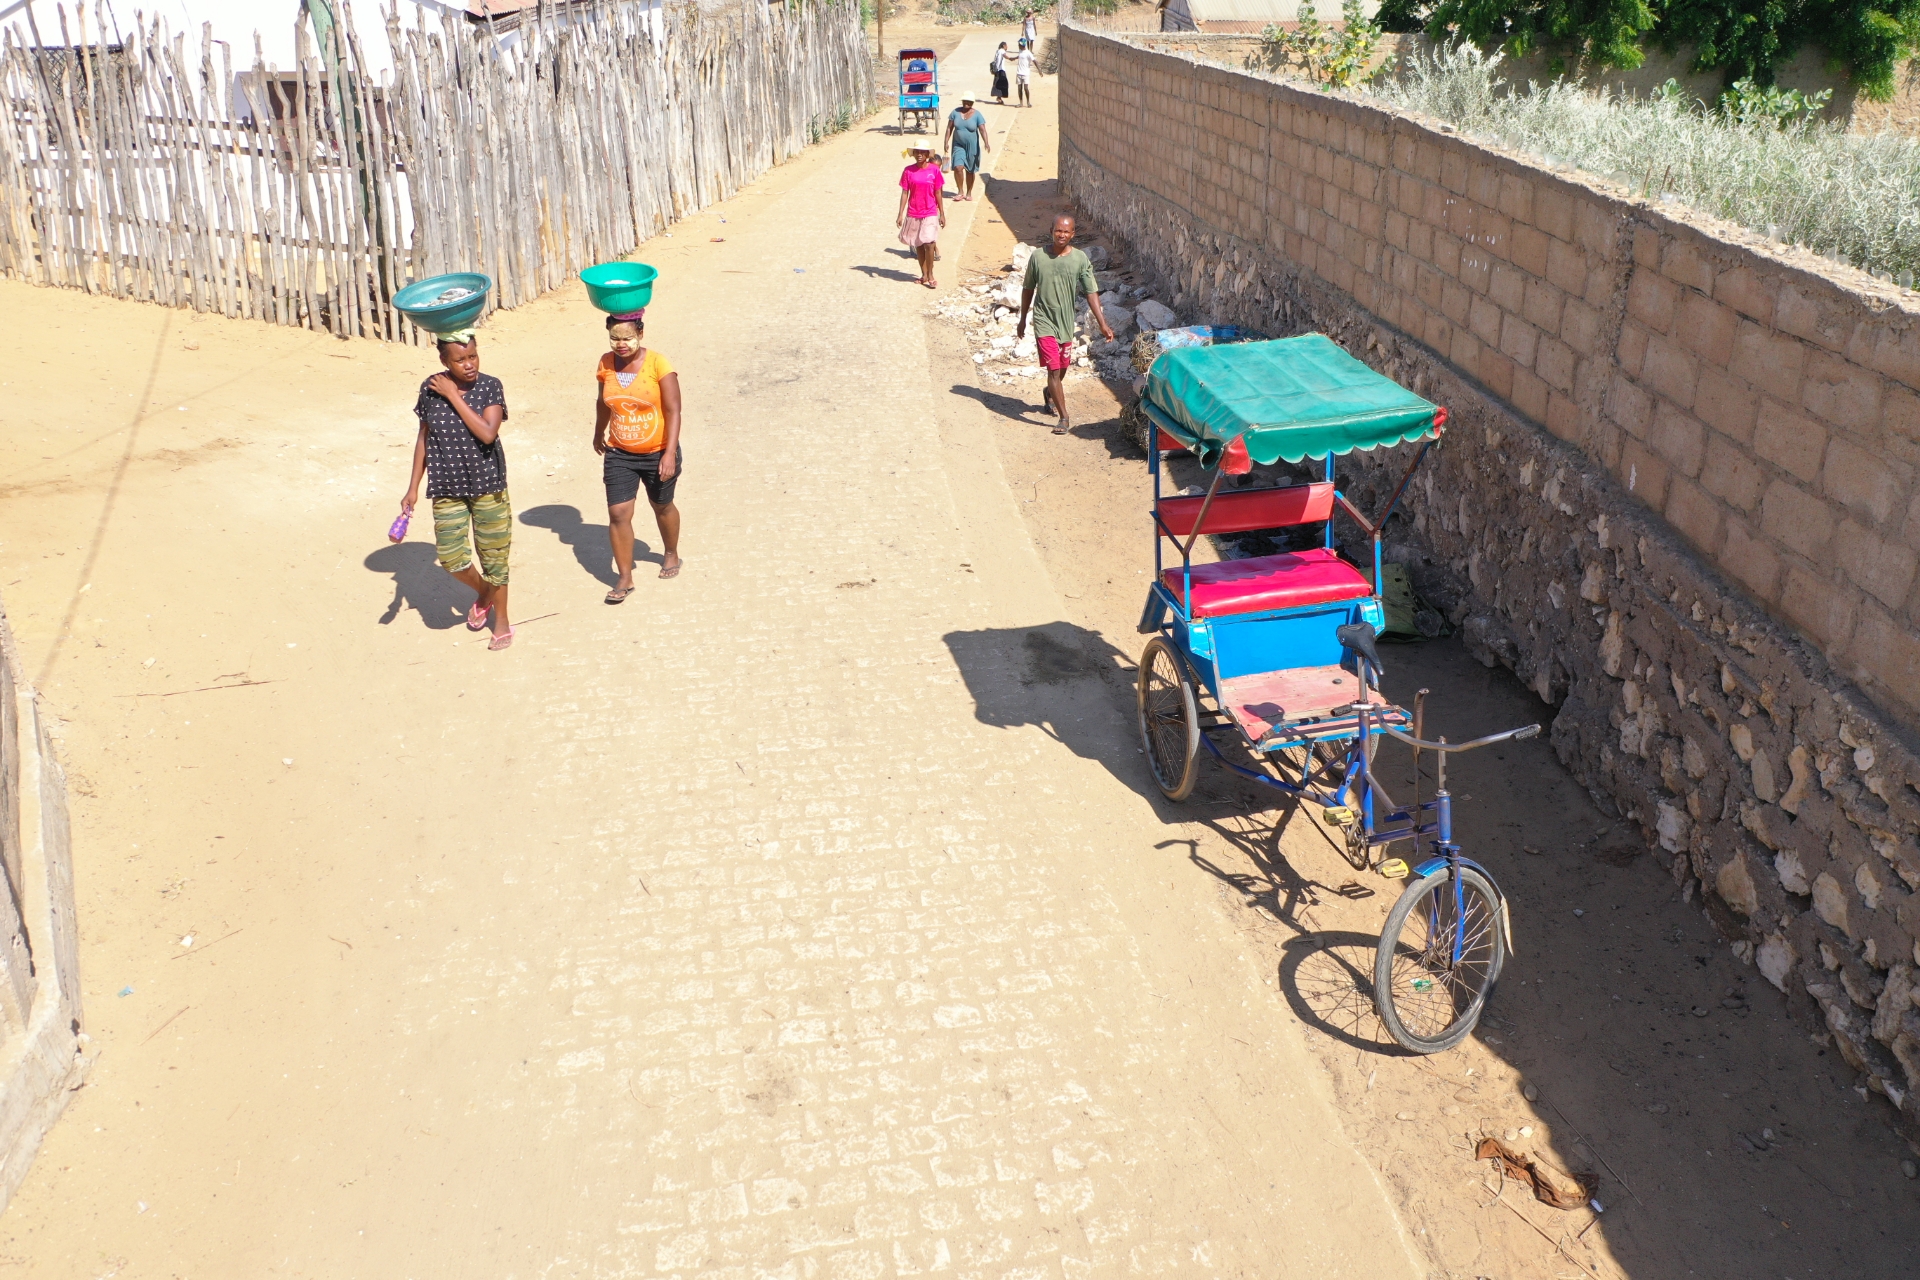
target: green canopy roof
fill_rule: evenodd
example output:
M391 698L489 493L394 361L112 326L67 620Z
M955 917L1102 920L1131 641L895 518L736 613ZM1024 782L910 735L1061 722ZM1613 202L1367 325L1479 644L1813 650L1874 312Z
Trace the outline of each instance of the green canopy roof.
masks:
M1291 462L1398 444L1432 435L1446 413L1360 362L1322 334L1309 334L1281 340L1175 349L1158 356L1151 368L1146 397L1208 468L1238 439L1247 453L1256 463Z

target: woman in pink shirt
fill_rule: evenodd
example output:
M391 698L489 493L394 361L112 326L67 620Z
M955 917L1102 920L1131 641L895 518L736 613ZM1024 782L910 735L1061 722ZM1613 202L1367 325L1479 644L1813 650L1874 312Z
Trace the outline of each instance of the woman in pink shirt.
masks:
M939 227L945 226L944 197L944 172L933 160L932 148L916 145L908 150L914 162L903 170L900 181L902 192L896 219L900 241L913 250L921 270L920 285L930 289L937 288L933 273Z

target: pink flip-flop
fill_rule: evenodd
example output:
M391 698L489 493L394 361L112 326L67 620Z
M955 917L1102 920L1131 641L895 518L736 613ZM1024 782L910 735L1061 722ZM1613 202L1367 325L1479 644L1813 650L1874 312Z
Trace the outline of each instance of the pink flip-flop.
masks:
M477 600L467 613L466 626L471 631L479 631L487 627L490 611L490 606L484 606Z
M514 638L514 629L510 626L507 631L493 636L488 645L489 651L500 651L509 648Z

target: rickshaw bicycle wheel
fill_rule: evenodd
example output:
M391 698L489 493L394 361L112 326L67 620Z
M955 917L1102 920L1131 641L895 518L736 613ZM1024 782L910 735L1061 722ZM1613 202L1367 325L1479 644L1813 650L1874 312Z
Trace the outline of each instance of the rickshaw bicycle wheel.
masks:
M1374 991L1376 1008L1391 1037L1405 1049L1425 1055L1457 1046L1475 1027L1503 967L1506 951L1500 895L1489 879L1471 866L1441 869L1409 885L1388 915L1376 956ZM1456 937L1460 945L1460 960L1453 960ZM1453 880L1460 877L1458 901Z
M1137 705L1144 752L1157 784L1169 800L1179 802L1190 796L1197 779L1200 732L1197 697L1193 681L1184 661L1166 637L1155 637L1146 647L1139 666Z

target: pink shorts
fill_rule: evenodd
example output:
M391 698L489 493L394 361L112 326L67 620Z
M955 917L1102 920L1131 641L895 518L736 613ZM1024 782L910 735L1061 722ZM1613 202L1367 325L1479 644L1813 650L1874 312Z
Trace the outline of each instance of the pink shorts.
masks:
M1051 371L1061 371L1069 368L1072 360L1072 343L1063 343L1051 336L1038 336L1037 341L1037 349L1042 366Z
M939 229L937 215L922 218L908 217L903 220L898 237L901 243L910 247L936 243Z

